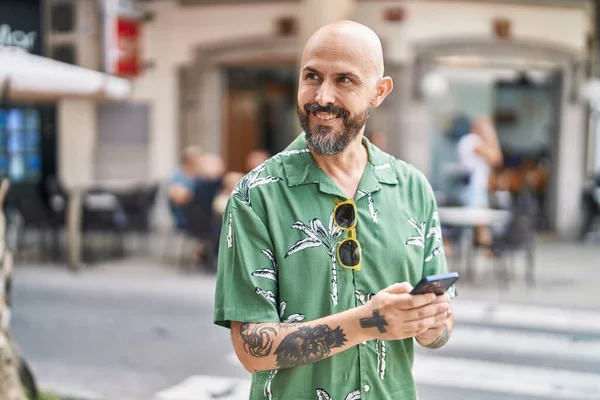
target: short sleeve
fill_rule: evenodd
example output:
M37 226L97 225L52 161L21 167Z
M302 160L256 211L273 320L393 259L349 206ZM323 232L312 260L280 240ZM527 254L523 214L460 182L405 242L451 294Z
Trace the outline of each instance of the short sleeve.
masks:
M179 172L177 172L172 176L170 181L170 185L178 185L184 187L190 191L193 186L193 180L190 180L192 179L186 177L183 173Z
M214 324L229 328L232 321L245 322L279 322L278 307L277 263L274 256L272 240L266 226L248 205L231 196L223 215L223 222L219 246L217 279L215 297Z
M423 177L422 183L424 186L424 191L426 231L425 232L425 246L423 269L423 277L431 275L446 273L448 272L448 267L444 251L442 234L437 205L434 193L428 181ZM455 292L453 288L451 295Z

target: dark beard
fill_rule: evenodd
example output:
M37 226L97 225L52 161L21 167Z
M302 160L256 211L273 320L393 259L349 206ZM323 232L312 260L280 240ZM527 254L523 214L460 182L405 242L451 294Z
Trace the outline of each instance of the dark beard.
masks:
M370 113L370 107L355 116L351 117L349 111L331 104L324 106L314 103L304 105L304 113L298 105L297 111L300 123L306 135L306 140L310 150L321 156L330 156L341 153L359 134L365 125ZM339 134L330 135L333 127L324 125L317 125L316 132L312 131L309 125L309 113L321 112L330 113L343 119L343 129Z

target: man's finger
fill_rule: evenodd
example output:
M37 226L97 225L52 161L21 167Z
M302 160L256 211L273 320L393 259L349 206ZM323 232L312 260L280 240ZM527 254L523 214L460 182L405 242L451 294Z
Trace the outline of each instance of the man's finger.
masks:
M448 293L444 293L443 295L436 296L436 298L434 301L434 303L439 303L446 302L450 303L451 301L451 299Z
M436 316L440 316L444 315L449 309L448 304L442 303L444 304L431 304L415 309L411 309L407 315L407 322L410 322L422 320Z
M439 314L436 316L437 320L431 328L442 328L447 325L448 321L451 317L452 316L452 312L453 311L449 310L446 312L442 314L444 315Z
M395 294L400 294L409 293L413 289L412 285L408 282L404 282L400 283L395 283L391 285L384 289L382 290L388 293Z
M425 294L413 295L403 296L398 299L398 305L400 309L407 310L418 308L425 306L432 303L436 300L436 295L432 293L427 293Z

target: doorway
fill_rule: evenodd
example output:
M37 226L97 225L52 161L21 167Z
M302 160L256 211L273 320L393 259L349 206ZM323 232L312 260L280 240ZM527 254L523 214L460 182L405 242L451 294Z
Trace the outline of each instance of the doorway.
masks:
M246 66L224 67L225 83L223 111L223 146L226 165L229 171L248 172L246 166L246 159L249 153L255 150L262 150L272 155L284 149L294 138L297 133L296 124L296 91L297 79L296 66L292 64L277 66Z

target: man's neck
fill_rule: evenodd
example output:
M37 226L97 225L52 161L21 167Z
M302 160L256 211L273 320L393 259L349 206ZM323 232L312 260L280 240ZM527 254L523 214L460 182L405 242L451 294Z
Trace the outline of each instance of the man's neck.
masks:
M327 174L338 186L343 191L347 198L354 198L354 197L368 161L368 152L366 148L362 143L363 134L360 134L352 141L344 151L333 156L323 156L312 153L314 159L317 166Z

